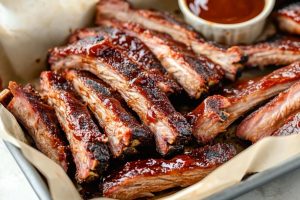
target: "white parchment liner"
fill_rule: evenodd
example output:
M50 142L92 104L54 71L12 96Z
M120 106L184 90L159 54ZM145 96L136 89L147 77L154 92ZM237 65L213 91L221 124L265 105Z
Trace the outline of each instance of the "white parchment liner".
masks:
M38 75L40 71L45 69L43 63L48 48L61 44L65 40L71 29L87 26L92 21L93 11L98 0L0 0L0 76L6 84L8 80L20 80L26 81L30 80ZM300 135L291 135L293 136L266 138L260 141L242 152L231 160L215 170L203 180L164 199L187 199L191 200L196 199L201 199L238 183L248 173L261 172L277 165L300 154ZM12 115L0 104L0 138L10 142L19 148L27 159L34 166L44 175L47 180L51 195L54 200L69 199L75 200L80 199L80 195L71 181L61 167L38 151L27 144L22 130ZM176 0L169 0L165 1L155 0L130 0L140 6L153 7L172 10L176 9Z

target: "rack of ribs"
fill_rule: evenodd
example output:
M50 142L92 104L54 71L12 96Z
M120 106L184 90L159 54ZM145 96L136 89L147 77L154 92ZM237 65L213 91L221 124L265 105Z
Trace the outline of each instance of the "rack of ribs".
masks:
M253 45L244 46L240 46L240 47L246 56L247 54L248 60L246 63L247 66L262 67L272 65L281 66L288 65L292 63L300 60L300 40L298 37L283 35L277 35L263 42L258 43Z
M300 132L300 114L298 111L298 113L289 117L284 121L284 125L282 126L273 133L272 136L285 136L295 134L299 134Z
M81 101L70 84L63 78L59 75L49 71L41 72L41 88L50 105L54 107L58 120L68 139L76 167L76 178L79 183L92 181L101 176L108 166L110 156L106 141L107 140L101 132L93 120L88 109Z
M284 31L294 34L300 34L300 3L298 2L289 5L279 10L276 14L276 18L279 25L279 28Z
M233 123L237 119L261 103L270 98L287 89L300 79L300 63L297 62L274 71L268 75L253 83L245 86L245 88L240 88L240 92L237 92L232 95L226 96L216 95L206 98L195 110L188 114L188 116L193 127L193 133L199 142L203 142L205 143L210 141L220 133L226 131L229 125Z
M186 187L198 182L219 166L229 160L238 153L233 145L225 144L216 144L212 146L206 146L192 150L191 152L176 156L170 160L160 159L150 159L127 162L121 169L117 170L104 178L103 191L104 196L117 199L135 199L145 197L153 197L153 193L176 187Z
M166 155L183 150L183 146L191 140L191 128L187 121L180 113L176 112L165 94L157 87L152 79L140 70L140 68L125 55L121 53L118 49L114 48L110 41L101 37L88 38L62 48L54 48L50 53L50 59L52 70L57 70L71 68L79 69L88 71L94 74L115 90L119 92L128 105L136 112L144 124L147 125L154 134L156 143L156 147L159 153Z
M241 66L240 62L242 62L243 58L240 49L237 47L232 47L227 50L216 46L211 43L206 41L196 32L189 26L182 21L179 20L170 14L156 11L140 9L134 9L124 0L101 0L97 5L97 9L96 24L99 24L104 18L115 19L124 22L131 22L139 24L148 29L169 34L174 39L187 45L192 49L199 55L203 55L207 57L214 62L220 65L226 73L226 76L231 79L235 78L237 72Z
M93 112L99 123L105 132L109 143L110 149L114 157L118 157L124 154L132 154L137 152L137 148L142 147L144 148L153 144L153 135L147 127L138 123L136 119L124 109L109 87L102 81L93 75L87 72L73 70L65 71L65 76L73 85L77 92L88 105L91 111Z
M297 82L287 90L281 93L275 98L264 106L254 112L244 119L238 127L236 133L238 137L255 142L256 142L264 137L272 135L279 128L284 125L285 119L292 115L294 115L299 112L300 108L300 82Z
M158 87L164 92L168 94L171 93L176 93L181 90L180 86L167 74L164 68L163 68L158 60L144 43L141 42L138 38L132 37L119 30L112 28L104 27L98 28L88 28L80 29L76 31L70 36L69 41L71 43L89 37L93 37L100 36L111 40L112 44L140 66L141 69L147 71L152 79L156 82Z
M54 161L58 164L67 172L69 168L70 151L68 146L65 141L56 116L54 109L50 106L45 103L41 98L37 91L31 86L27 85L23 87L14 82L10 82L8 87L12 94L13 98L7 106L8 109L25 128L34 141L37 148L48 157Z
M207 92L208 86L218 84L223 76L223 71L220 66L214 63L206 57L201 56L197 56L183 44L176 41L172 39L169 35L162 33L145 29L141 26L137 24L131 23L124 23L119 21L113 20L103 20L99 21L99 25L100 24L120 29L128 34L138 38L147 45L150 49L160 61L168 73L173 76L176 81L180 84L189 95L190 97L198 99L202 93Z

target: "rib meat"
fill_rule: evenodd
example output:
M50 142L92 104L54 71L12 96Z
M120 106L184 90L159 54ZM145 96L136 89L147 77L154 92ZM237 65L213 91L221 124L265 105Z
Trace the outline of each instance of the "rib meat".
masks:
M123 53L139 65L142 70L146 70L149 74L152 79L156 82L158 87L165 93L174 93L180 91L181 89L177 83L168 75L157 59L144 43L142 43L138 38L132 37L118 30L113 28L103 27L99 28L86 28L77 30L76 32L72 34L69 40L72 43L83 38L99 36L104 37L110 39L114 47L118 48Z
M207 98L192 112L187 116L190 118L193 128L193 135L201 142L209 142L220 133L225 131L228 126L241 116L252 109L259 104L283 91L287 89L300 79L300 63L297 62L274 71L268 75L253 83L245 86L245 88L240 91L226 97L218 95L211 96Z
M7 108L26 129L28 133L33 139L35 143L37 148L48 157L54 161L58 164L62 166L65 171L68 171L69 165L69 158L70 154L68 146L64 140L61 132L57 118L56 118L54 109L48 105L43 101L38 93L29 85L23 87L14 82L9 82L9 88L12 94L13 94L13 98L8 105Z
M160 61L169 74L173 76L176 81L180 84L191 97L195 98L199 98L202 93L208 91L208 85L213 85L218 83L223 76L223 72L220 67L207 58L202 56L195 56L193 52L189 50L184 44L177 42L170 37L169 35L145 29L141 26L137 24L131 23L124 23L119 21L113 20L102 20L101 23L107 26L112 26L126 32L128 34L138 38L147 45Z
M106 144L105 139L94 122L87 108L78 98L70 84L67 81L57 74L47 71L49 72L42 72L41 77L41 88L48 99L48 101L54 108L59 121L68 139L76 167L76 178L78 182L87 182L98 178L108 166L109 156L108 148Z
M238 47L233 47L227 50L217 47L211 43L206 41L199 36L192 28L188 26L183 22L179 20L167 13L157 12L159 11L145 10L141 9L137 10L130 7L129 3L124 0L101 0L97 6L97 13L96 24L100 24L104 17L105 18L116 19L120 21L127 22L133 22L141 25L148 29L166 33L172 36L176 40L185 44L192 48L198 55L202 55L206 56L216 63L218 63L224 70L228 78L234 79L238 70L242 66L239 64L242 60L242 55Z
M119 51L113 47L109 40L101 38L94 38L92 39L82 40L67 47L53 49L51 53L50 60L52 64L52 69L56 70L70 68L75 68L90 71L112 87L114 89L118 91L130 107L137 113L144 124L148 126L155 136L157 150L163 155L182 150L184 144L188 142L191 138L191 128L184 117L180 113L176 112L165 94L158 89L152 79L148 77L145 73L141 72L138 66Z
M254 112L241 122L237 129L236 133L238 137L255 142L256 142L264 137L272 135L272 133L284 125L284 120L288 117L297 113L300 109L300 82L297 82L287 90L281 93L275 98L264 106Z
M300 134L300 114L298 111L298 113L289 117L284 121L284 125L282 126L271 135L273 136L285 136L295 134Z
M237 152L234 146L226 144L217 144L213 146L206 146L201 148L195 149L188 153L181 155L179 155L170 160L158 159L152 159L140 160L126 163L120 170L116 171L104 178L103 191L104 196L117 199L134 199L144 197L150 197L155 196L151 193L157 192L176 187L186 187L193 184L202 179L219 166L235 156Z
M73 85L77 92L88 105L93 112L107 136L111 151L115 158L123 154L129 154L136 153L138 147L146 147L152 144L153 134L144 126L139 124L136 119L123 108L118 100L114 96L111 90L98 78L87 72L71 70L66 72L66 77Z
M280 29L287 32L294 34L300 34L300 2L296 2L298 3L289 4L291 5L285 7L281 9L277 12L277 19L279 26Z
M257 67L262 67L270 65L287 65L300 60L300 39L296 37L292 36L286 36L278 35L268 40L253 45L245 46L241 46L242 51L243 49L244 54L248 56L248 60L246 65L251 66Z

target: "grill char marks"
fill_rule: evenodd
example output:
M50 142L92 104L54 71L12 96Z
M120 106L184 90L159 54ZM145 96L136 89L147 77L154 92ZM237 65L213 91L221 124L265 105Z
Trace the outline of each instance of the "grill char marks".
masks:
M289 5L279 10L276 15L278 24L280 29L284 31L289 33L296 34L300 35L300 3L298 2Z
M153 134L144 126L139 124L136 119L123 108L118 100L114 96L110 89L99 79L90 73L81 71L69 70L71 71L66 71L66 78L73 83L73 85L77 92L88 105L95 115L101 126L104 129L107 136L111 151L115 158L125 154L129 154L136 153L138 147L146 147L153 144Z
M279 128L284 125L284 120L290 116L296 114L300 109L300 82L297 82L287 90L281 93L275 98L264 106L254 112L241 122L242 123L238 126L236 134L240 137L244 139L249 140L253 142L256 142L264 137L272 135Z
M163 155L169 154L175 151L182 151L183 145L191 139L191 128L184 117L173 108L166 95L158 89L152 79L148 77L145 73L141 72L138 66L111 45L110 41L106 40L99 41L96 37L92 39L83 40L64 48L56 48L52 50L49 61L52 63L52 69L57 70L69 68L73 68L90 71L112 87L113 89L118 91L130 107L137 113L144 124L148 126L155 136L157 150Z
M108 35L112 43L120 48L128 51L127 55L144 67L149 70L156 70L161 72L159 73L166 73L165 69L161 65L159 61L146 45L141 41L137 38L131 36L115 28L109 27L96 27L92 28L88 28L80 29L74 32L69 39L69 42L72 43L85 38L98 36L107 37Z
M147 45L150 49L160 61L166 70L185 90L191 97L198 99L202 93L207 91L209 85L213 85L219 83L223 76L223 71L220 66L214 63L206 57L201 56L197 56L183 44L176 41L172 39L169 35L145 29L141 26L137 24L131 23L123 23L119 21L113 20L103 20L100 22L104 25L109 26L120 29L128 34L138 38Z
M186 187L193 184L202 179L217 167L226 162L237 154L236 150L232 145L224 144L217 144L213 146L207 146L193 150L192 152L177 156L169 160L159 159L152 159L140 160L126 163L120 170L116 171L104 178L103 193L105 197L120 199L135 199L143 197L150 197L155 196L151 193L157 192L176 187Z
M100 36L111 40L111 43L123 53L139 65L141 69L147 71L152 79L156 82L158 87L164 92L168 94L173 93L179 92L181 89L177 83L172 79L169 76L156 58L146 45L145 45L138 39L125 34L125 33L113 28L103 27L97 28L87 28L78 30L70 37L69 41L72 43L78 40L83 39L89 37L93 37Z
M253 45L245 46L241 46L242 51L243 49L244 54L248 56L248 60L246 65L251 66L257 67L262 67L270 65L278 65L276 66L284 65L288 65L296 61L300 61L300 39L296 37L292 36L287 36L277 35L266 41L258 43Z
M203 55L207 57L214 62L220 65L226 73L226 76L231 79L234 79L238 70L241 66L240 63L242 60L242 55L240 49L237 47L233 47L227 50L217 47L211 43L204 40L200 38L199 34L194 31L188 26L183 22L177 19L169 14L163 13L157 11L138 9L132 9L127 1L121 0L101 0L97 6L97 11L96 24L101 24L104 18L115 19L124 22L131 22L139 24L148 29L166 33L172 36L172 38L187 45L192 49L199 55Z
M57 118L56 118L54 109L48 105L43 101L38 93L29 85L23 87L14 82L9 82L9 88L13 96L13 98L10 102L7 107L8 109L26 129L35 142L37 148L47 156L58 164L67 172L69 168L70 151L68 146L65 142L62 135Z
M76 168L76 178L78 182L89 182L101 176L108 166L109 156L108 148L105 141L106 139L95 124L87 108L78 98L74 90L68 82L60 76L52 72L42 72L41 77L41 87L49 102L54 108L59 121L65 133L70 144L71 151L73 155Z
M226 131L227 127L237 119L251 109L268 99L287 89L296 82L300 80L300 63L297 62L277 70L253 83L244 87L246 88L239 88L240 92L230 95L226 97L218 95L211 96L207 98L192 112L187 116L189 117L193 127L193 135L201 142L209 142L220 133Z

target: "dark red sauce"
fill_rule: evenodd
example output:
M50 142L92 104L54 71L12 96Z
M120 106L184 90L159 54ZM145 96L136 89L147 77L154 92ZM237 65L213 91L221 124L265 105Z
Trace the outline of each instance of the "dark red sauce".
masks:
M265 4L265 0L186 0L188 6L191 11L196 15L205 20L218 23L225 24L232 24L244 22L249 20L255 17L261 13L264 8Z

